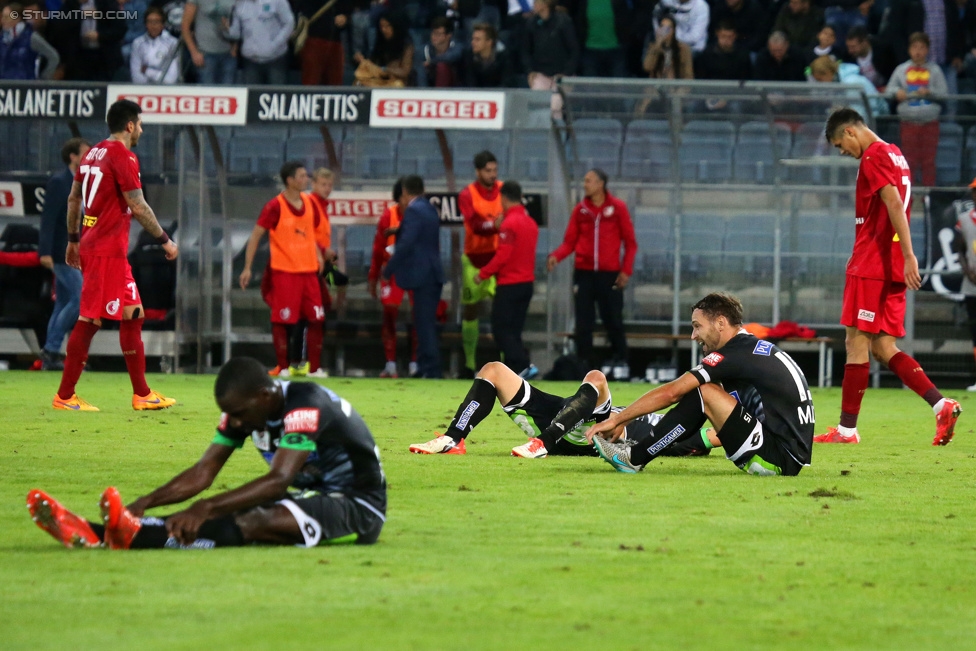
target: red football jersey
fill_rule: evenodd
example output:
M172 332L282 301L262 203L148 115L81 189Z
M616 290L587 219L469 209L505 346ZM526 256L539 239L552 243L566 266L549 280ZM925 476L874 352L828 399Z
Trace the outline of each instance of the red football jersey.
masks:
M136 155L117 140L104 140L91 148L80 164L74 180L81 183L83 210L80 249L82 254L116 257L126 257L128 251L131 213L123 193L141 188L139 165Z
M911 173L904 157L897 146L879 140L868 147L861 158L856 185L855 212L855 242L853 252L847 266L847 273L856 276L904 283L904 258L886 207L880 195L880 190L887 185L893 186L901 197L905 207L906 216L910 221L911 199Z

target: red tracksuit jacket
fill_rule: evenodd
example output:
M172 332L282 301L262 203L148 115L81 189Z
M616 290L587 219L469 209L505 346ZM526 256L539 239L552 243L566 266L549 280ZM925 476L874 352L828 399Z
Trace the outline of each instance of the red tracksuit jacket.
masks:
M566 230L563 243L552 254L559 262L575 251L575 269L614 272L624 271L628 276L632 275L637 246L633 224L626 203L607 192L603 205L598 209L587 197L575 207ZM620 253L621 243L625 250L622 264Z
M508 209L501 224L498 249L488 264L481 268L479 275L483 281L497 274L497 285L502 286L534 281L535 255L538 236L538 225L527 213L521 204Z

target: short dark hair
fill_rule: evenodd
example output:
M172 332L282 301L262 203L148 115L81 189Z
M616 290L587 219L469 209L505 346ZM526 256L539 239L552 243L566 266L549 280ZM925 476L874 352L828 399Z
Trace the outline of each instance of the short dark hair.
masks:
M158 6L150 6L146 11L144 15L144 22L148 20L149 16L155 14L159 16L165 25L165 23L167 18L165 12Z
M440 28L444 29L445 33L449 34L453 34L454 30L453 22L445 16L438 16L431 21L430 28L431 31Z
M497 163L497 160L493 153L487 150L483 150L475 155L473 159L473 163L476 170L481 170L485 168L487 164L494 162Z
M403 191L402 180L397 180L394 184L392 190L392 197L394 201L399 201L402 195Z
M303 161L292 160L291 161L287 161L280 167L280 177L283 184L287 185L287 179L294 177L298 170L306 167Z
M77 137L75 138L71 138L65 142L61 149L61 158L65 165L70 164L70 156L79 154L82 146L90 146L90 143L83 138Z
M496 28L491 23L483 22L473 24L472 33L478 31L484 32L486 38L494 43L498 43L498 34Z
M232 393L245 396L250 395L263 388L273 386L273 381L267 372L267 368L256 359L249 357L234 357L227 361L219 370L214 387L214 396L218 402Z
M405 193L412 196L420 196L424 194L424 186L423 179L417 175L408 175L401 178L400 182Z
M125 99L114 102L107 111L106 122L111 134L124 132L129 122L137 122L139 114L143 111L137 102Z
M852 39L862 41L867 41L869 38L869 32L863 25L856 25L849 29L846 34L846 40L850 40Z
M522 199L522 190L521 186L518 182L509 180L503 183L500 189L501 196L510 201L516 203L521 203Z
M925 32L919 31L913 33L909 36L908 43L909 46L917 42L923 43L927 48L930 48L930 40L928 35Z
M603 169L599 168L591 168L589 171L594 173L601 181L604 187L604 191L608 190L607 189L608 179L608 175Z
M715 292L704 297L692 306L692 312L699 310L711 320L713 320L723 315L732 326L741 325L743 321L743 308L739 299L732 295L727 293Z
M735 25L731 20L727 19L723 19L718 22L714 32L723 31L730 31L737 32Z
M856 110L849 108L841 108L834 111L828 118L825 129L825 136L827 141L832 143L835 138L837 138L840 131L849 126L860 124L865 124L862 116Z

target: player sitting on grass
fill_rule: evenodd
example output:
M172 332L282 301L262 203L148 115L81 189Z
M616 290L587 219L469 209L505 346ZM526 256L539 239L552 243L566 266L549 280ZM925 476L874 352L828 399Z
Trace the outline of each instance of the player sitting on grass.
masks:
M748 473L759 475L795 475L810 463L814 424L814 412L811 394L804 376L791 357L769 342L759 339L742 329L742 306L738 299L727 294L712 293L692 307L692 340L700 342L705 355L701 364L674 381L650 391L624 410L589 428L585 435L593 441L600 456L620 472L637 473L658 456L666 455L670 447L690 439L697 442L699 429L709 420L729 460ZM631 446L619 442L618 426L673 404L677 405L667 413L650 433ZM602 434L611 434L610 440L604 440Z
M266 368L254 359L242 357L229 360L220 370L215 385L215 400L223 412L214 440L198 462L149 494L124 507L116 488L107 488L100 500L102 523L89 522L67 510L42 490L30 490L26 503L35 522L68 548L104 546L115 549L242 546L251 543L312 546L328 543L375 543L385 522L386 484L374 439L360 416L347 401L318 384L281 381L268 377ZM235 450L250 438L270 466L268 473L237 488L194 502L191 506L168 517L142 517L146 509L183 502L207 489Z
M459 406L446 432L425 443L411 445L409 451L419 454L466 454L465 437L490 414L496 398L512 421L530 438L528 442L512 449L512 456L527 458L542 458L549 455L574 456L596 456L596 452L583 434L590 425L605 419L617 408L611 407L611 396L606 376L598 370L589 371L575 395L567 398L552 395L532 386L501 362L489 362L479 371L467 395ZM649 434L661 417L657 414L648 414L614 430L620 438L640 439ZM668 450L667 456L707 455L712 446L703 430L700 436L692 437Z

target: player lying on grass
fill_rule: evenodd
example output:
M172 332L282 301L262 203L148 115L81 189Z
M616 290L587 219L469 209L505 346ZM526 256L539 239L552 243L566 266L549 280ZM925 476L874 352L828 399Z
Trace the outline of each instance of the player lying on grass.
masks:
M362 419L346 400L318 384L281 381L268 377L266 368L253 358L240 357L229 360L220 370L215 385L215 399L222 412L215 438L200 460L164 485L124 508L116 488L107 488L100 501L102 523L89 522L72 513L42 491L31 490L26 501L35 523L67 547L91 547L103 545L116 549L237 546L254 543L313 546L326 543L375 543L385 522L386 484L375 441ZM270 466L268 473L237 488L193 503L187 509L166 517L142 517L150 508L183 502L207 489L230 457L249 437Z
M759 339L742 329L742 305L736 297L713 292L692 307L692 340L699 342L705 355L701 364L674 381L650 391L624 410L589 428L585 435L592 440L600 456L621 472L636 473L658 456L665 455L670 447L689 439L698 440L699 430L707 420L712 424L729 460L748 473L759 475L797 475L803 466L809 465L814 426L814 408L806 380L799 368L788 355L769 342ZM619 425L669 406L675 405L648 434L631 446L619 442ZM609 441L598 435L611 434Z
M511 455L526 458L542 458L549 455L574 456L596 456L596 452L583 434L591 424L605 420L617 407L611 407L611 396L607 379L600 370L592 370L586 375L577 392L572 396L565 398L547 393L531 385L501 362L489 362L479 371L468 393L459 406L446 432L425 443L410 445L410 451L419 454L466 454L465 437L492 412L496 398L512 421L530 438L528 442L512 449ZM619 439L640 439L652 432L661 415L649 413L625 425L621 423L614 431ZM703 431L671 448L665 454L672 456L707 455L712 447L707 434Z

